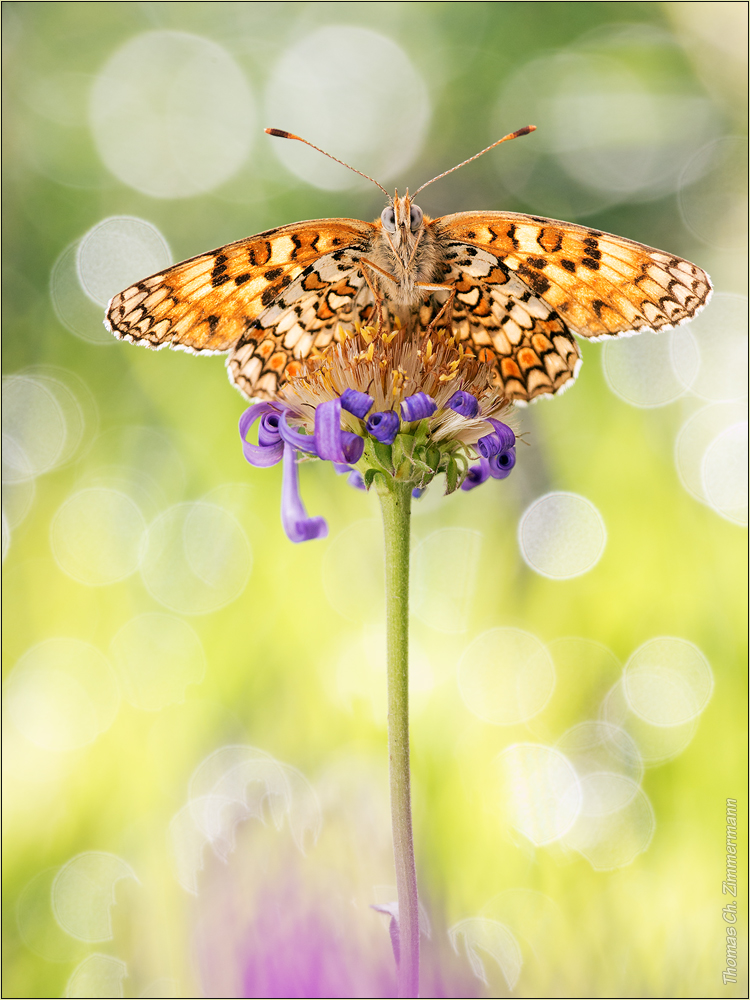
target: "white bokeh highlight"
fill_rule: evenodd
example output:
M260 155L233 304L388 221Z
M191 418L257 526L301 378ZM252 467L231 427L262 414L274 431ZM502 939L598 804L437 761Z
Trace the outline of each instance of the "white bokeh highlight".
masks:
M8 448L10 453L6 458L6 475L9 482L26 480L51 470L62 460L66 444L67 430L63 409L50 386L38 379L22 375L13 375L2 378L2 400L3 452Z
M128 971L126 963L115 957L95 952L82 961L74 970L67 983L64 995L67 998L89 998L93 997L110 998L124 998L123 980L127 977Z
M78 258L79 240L64 249L55 262L50 273L50 295L54 310L60 323L70 332L85 342L98 345L110 345L116 343L116 338L104 327L102 308L82 290L78 268Z
M676 467L682 485L694 498L728 519L740 524L747 524L746 486L743 482L747 460L747 445L743 432L747 425L747 406L738 402L721 402L707 405L691 414L682 426L676 438L674 454ZM714 499L708 495L707 489L711 490ZM737 500L738 506L731 506ZM730 506L721 506L728 502Z
M580 784L582 799L580 812L575 822L562 841L563 845L577 851L587 859L595 870L606 871L627 866L649 846L655 829L655 817L650 801L635 781L621 774L591 773L581 777Z
M169 831L177 880L189 892L196 895L199 890L198 876L204 865L204 850L210 845L216 856L225 862L235 846L237 824L251 818L264 822L269 815L279 831L286 822L296 847L303 852L316 842L321 830L322 818L317 795L303 774L289 765L278 761L265 752L250 746L232 745L217 749L198 766L190 779L188 801L170 821Z
M681 726L698 717L705 708L712 694L714 684L712 671L706 658L696 645L684 639L672 637L659 637L650 640L637 649L628 660L623 673L623 689L630 709L645 722L653 726L664 727Z
M683 221L687 227L701 242L721 250L747 254L747 176L748 166L747 137L743 135L725 135L703 145L685 164L680 177L678 202Z
M527 508L519 522L518 537L521 554L528 566L540 575L559 580L579 576L594 568L602 556L606 543L606 529L599 511L588 499L574 493L554 492L540 497Z
M673 367L677 376L692 394L708 402L732 402L746 399L748 392L748 297L740 294L714 292L707 307L692 320L671 335L673 344L680 347L673 351ZM696 354L694 359L677 338L688 337Z
M729 426L713 440L704 453L701 465L701 480L704 494L711 507L724 518L744 527L748 526L748 421Z
M132 498L117 490L100 487L82 489L70 496L60 507L51 522L50 541L53 554L58 565L68 576L80 583L93 587L113 584L130 576L138 569L146 523L139 507Z
M13 724L26 739L44 749L61 752L77 749L92 742L110 727L118 711L120 698L116 678L108 661L99 650L89 644L76 639L60 637L47 640L29 649L14 666L4 685L6 704Z
M91 943L107 941L113 938L111 909L115 904L115 886L121 879L132 879L138 882L135 872L121 857L108 853L91 851L77 855L60 868L52 884L51 891L52 910L59 925L67 934L79 940Z
M500 969L508 989L513 990L519 978L523 962L521 950L517 941L510 929L498 921L482 917L471 917L454 924L448 931L449 939L456 954L460 954L460 945L462 945L474 976L488 986L493 978L485 963L483 956L490 956Z
M640 759L646 767L654 767L674 758L686 749L695 734L698 724L698 717L693 718L681 724L668 726L656 726L646 721L631 709L625 691L624 680L620 679L605 696L600 706L599 715L601 720L627 732L637 747Z
M153 598L167 608L180 614L208 614L236 600L246 587L252 568L252 550L244 531L232 514L217 505L200 502L178 504L168 508L151 524L145 537L140 569L144 584Z
M650 25L618 25L585 37L566 50L537 57L510 74L503 83L494 115L495 133L500 136L521 122L533 122L539 128L532 140L511 143L496 166L504 184L530 203L534 197L534 211L555 218L577 218L623 201L650 200L676 190L685 160L718 131L712 101L694 92L663 86L660 76L640 69L674 57L676 44L672 36Z
M697 377L700 361L697 347L688 329L676 331L664 331L657 335L648 331L636 336L608 341L602 345L602 365L606 382L613 393L630 405L641 408L655 408L674 402L686 393L687 385Z
M553 662L545 645L535 635L513 628L496 628L483 633L470 643L462 655L458 667L458 688L465 705L477 717L494 725L511 725L528 720L541 711L550 699L555 685L555 674Z
M78 278L82 289L92 302L104 308L114 295L136 282L168 267L172 262L171 251L165 239L155 226L144 220L130 216L117 216L104 219L83 236L78 245L76 260Z
M265 114L268 124L297 134L383 183L400 174L414 161L423 143L431 113L427 86L402 48L390 38L366 29L341 24L319 29L297 41L285 51L271 73L266 89ZM367 183L356 174L300 143L273 137L273 151L288 170L311 185L328 190L340 190ZM342 79L342 53L348 53L346 76Z
M187 687L192 684L199 684L204 678L206 666L205 655L201 641L194 629L182 619L158 613L150 613L135 617L123 625L113 638L110 647L110 657L118 676L123 697L135 707L149 712L157 711L171 704L184 701Z
M255 100L244 74L228 51L209 39L182 32L157 30L140 34L128 40L112 54L98 74L91 91L90 126L99 155L114 176L137 191L156 198L185 198L212 190L234 175L247 159L256 129Z
M571 763L558 749L540 744L518 743L507 748L497 758L501 800L510 824L536 846L541 846L558 840L567 833L575 821L581 808L582 794L579 779Z

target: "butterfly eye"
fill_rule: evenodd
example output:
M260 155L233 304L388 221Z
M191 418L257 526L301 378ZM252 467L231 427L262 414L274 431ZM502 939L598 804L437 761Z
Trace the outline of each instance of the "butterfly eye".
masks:
M391 233L395 233L396 231L395 212L393 207L386 207L381 214L381 220L384 228Z
M420 207L412 204L410 212L410 227L412 231L418 230L422 223L423 213Z

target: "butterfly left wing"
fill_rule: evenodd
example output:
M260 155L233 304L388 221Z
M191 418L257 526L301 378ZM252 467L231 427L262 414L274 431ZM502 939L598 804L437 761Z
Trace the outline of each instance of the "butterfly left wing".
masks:
M705 304L712 293L709 279L703 270L677 257L635 242L571 224L513 213L485 212L449 215L430 223L444 248L449 269L443 281L455 285L454 322L461 336L489 361L494 360L497 377L508 397L521 402L560 391L577 376L581 355L571 333L594 340L669 329L693 317Z
M268 338L266 363L278 350L280 333L268 317L280 313L276 305L293 294L298 298L305 294L321 304L357 269L360 256L369 248L374 227L369 223L348 219L332 219L298 223L265 232L182 262L136 283L114 297L108 307L104 324L116 337L157 349L167 347L208 354L228 352ZM291 357L304 357L299 349L279 347ZM282 376L278 358L268 370Z

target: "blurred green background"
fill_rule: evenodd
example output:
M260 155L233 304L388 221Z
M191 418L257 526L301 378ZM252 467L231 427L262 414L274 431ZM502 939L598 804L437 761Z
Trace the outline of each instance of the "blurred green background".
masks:
M526 440L511 478L443 499L435 487L414 508L412 752L417 870L432 937L424 942L424 996L496 996L526 996L746 996L746 953L741 949L737 983L725 985L725 799L736 798L745 846L746 388L745 108L747 5L738 3L3 3L4 68L3 417L4 729L4 996L385 996L393 986L386 920L368 907L394 899L388 813L380 546L377 504L320 463L301 469L305 506L330 522L328 539L293 547L279 527L280 469L254 470L243 461L235 425L245 403L227 381L220 360L144 351L112 339L100 324L107 298L148 272L238 238L303 218L379 216L382 197L371 185L305 149L262 135L264 125L296 131L392 188L416 187L513 129L532 122L539 128L426 190L420 204L432 216L468 209L508 209L580 222L688 257L712 274L716 298L686 333L583 346L584 368L569 394L516 413ZM570 762L589 791L571 807ZM746 904L741 892L739 934L744 941Z

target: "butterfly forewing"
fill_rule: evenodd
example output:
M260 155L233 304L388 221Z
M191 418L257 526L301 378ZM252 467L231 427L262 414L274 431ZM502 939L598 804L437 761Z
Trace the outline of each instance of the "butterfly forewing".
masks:
M435 220L436 229L447 238L468 243L491 252L554 310L573 332L590 340L652 330L668 329L692 317L708 300L712 287L704 271L680 258L638 243L573 224L513 213L485 212L458 214Z
M265 232L185 261L139 282L114 297L107 310L106 324L117 337L157 348L167 345L196 352L217 353L229 351L237 346L269 308L295 280L303 280L317 269L316 294L323 295L328 284L337 284L351 268L354 258L369 246L373 225L355 220L337 219L300 223ZM339 269L335 256L349 253L343 267ZM272 325L268 323L266 336L274 337ZM326 281L319 276L324 272L331 280Z

